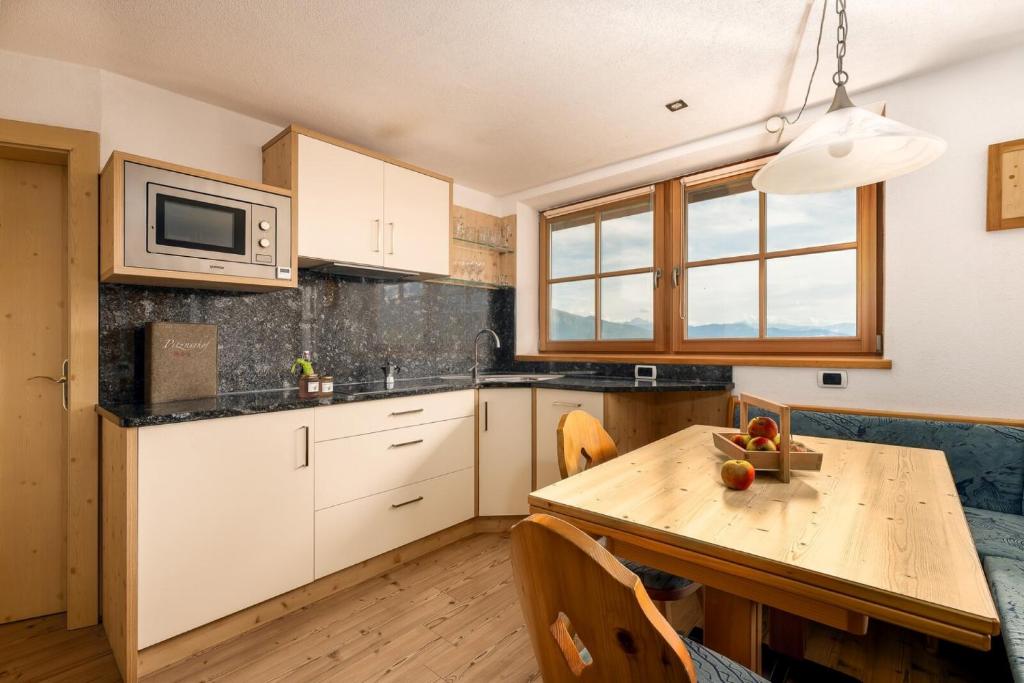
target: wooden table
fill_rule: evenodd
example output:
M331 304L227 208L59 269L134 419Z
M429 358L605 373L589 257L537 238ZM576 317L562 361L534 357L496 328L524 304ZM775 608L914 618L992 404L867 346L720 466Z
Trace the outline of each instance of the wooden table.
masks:
M708 646L755 670L760 669L761 605L857 634L865 634L870 617L981 650L989 650L992 636L999 633L999 621L944 453L939 451L799 436L808 446L825 454L821 472L794 472L791 483L785 484L762 472L748 491L732 491L723 486L718 471L726 457L713 446L712 433L721 427L693 426L531 494L531 510L560 516L587 532L608 537L611 552L705 584L705 641Z

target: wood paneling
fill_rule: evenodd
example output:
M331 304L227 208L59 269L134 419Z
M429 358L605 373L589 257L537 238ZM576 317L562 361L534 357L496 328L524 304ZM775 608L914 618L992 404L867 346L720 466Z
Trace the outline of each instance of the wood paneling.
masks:
M67 177L65 278L68 290L66 298L67 322L67 356L70 362L69 407L67 418L67 581L66 598L68 627L75 628L97 623L99 613L99 498L98 493L99 451L98 420L93 410L98 394L98 291L97 272L99 135L92 132L5 120L0 120L0 144L36 150L50 162L59 156L66 157Z
M987 221L987 231L993 231L1024 227L1024 138L992 145L989 147L988 166Z
M694 392L604 393L604 426L615 441L620 453L629 452L693 425L728 426L728 411L729 392L724 390Z
M102 431L102 488L103 626L112 649L119 670L127 683L136 682L138 675L138 658L137 635L138 627L137 566L138 544L137 540L138 518L137 495L138 455L138 430L134 428L124 429L104 420Z
M0 623L64 611L66 603L67 556L65 542L67 519L65 507L67 433L62 401L62 385L31 376L60 376L66 350L65 228L66 168L59 165L0 158L0 238L5 245L0 254L0 377L0 587Z
M748 491L727 491L720 482L719 470L723 457L712 445L713 427L696 426L531 494L531 510L557 513L590 531L614 538L616 552L630 558L629 543L647 551L634 559L807 618L817 618L800 607L803 602L817 602L826 607L879 618L983 650L999 630L999 622L945 457L941 452L857 442L801 437L808 446L825 454L821 472L797 472L788 486L770 478L759 478ZM738 593L745 585L764 584L758 595ZM792 601L780 600L769 589L791 594Z

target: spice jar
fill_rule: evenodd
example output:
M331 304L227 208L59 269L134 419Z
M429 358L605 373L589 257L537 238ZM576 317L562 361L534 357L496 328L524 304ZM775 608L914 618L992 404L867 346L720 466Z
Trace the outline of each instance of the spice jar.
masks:
M319 376L315 374L300 375L299 382L298 394L300 398L311 398L320 396L320 387L321 385Z
M332 396L334 391L334 380L333 376L327 375L320 376L320 390L319 395L326 397Z

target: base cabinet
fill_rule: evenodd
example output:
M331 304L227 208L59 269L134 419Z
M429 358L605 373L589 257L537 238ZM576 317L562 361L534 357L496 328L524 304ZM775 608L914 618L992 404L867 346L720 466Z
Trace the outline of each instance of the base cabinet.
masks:
M313 581L313 471L311 457L313 414L311 409L142 428L138 434L138 645L140 649Z
M604 418L604 394L595 392L545 389L536 389L536 432L534 436L536 443L536 480L534 490L547 486L562 479L557 458L557 428L562 415L577 409L584 410L603 422Z
M486 516L528 515L528 497L532 485L532 390L528 388L479 389L478 420L479 446L479 515Z

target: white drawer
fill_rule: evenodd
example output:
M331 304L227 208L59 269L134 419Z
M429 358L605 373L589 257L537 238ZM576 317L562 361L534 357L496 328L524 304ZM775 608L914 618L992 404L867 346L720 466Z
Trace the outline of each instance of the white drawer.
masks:
M315 577L320 578L469 519L474 516L474 468L469 468L415 484L315 512Z
M466 390L435 394L363 401L350 404L316 407L315 412L316 427L315 439L321 441L405 427L420 424L475 415L475 390Z
M474 425L472 416L322 442L315 444L316 510L421 481L473 466L474 460Z

